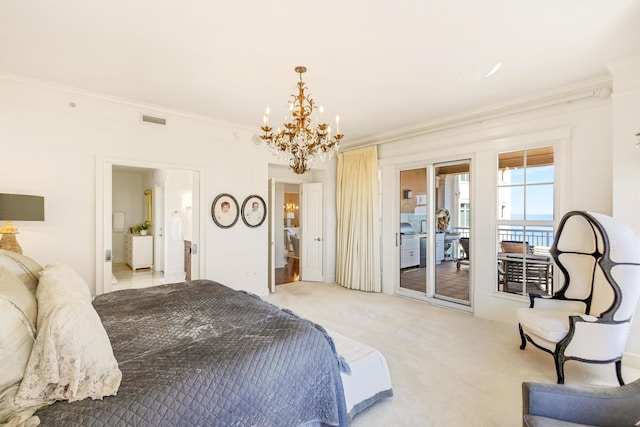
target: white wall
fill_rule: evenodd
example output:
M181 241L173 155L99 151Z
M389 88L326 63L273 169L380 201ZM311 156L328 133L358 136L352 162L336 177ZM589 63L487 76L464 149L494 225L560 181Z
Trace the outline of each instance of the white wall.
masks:
M15 223L22 230L19 239L25 253L44 265L55 261L72 265L96 292L96 247L98 242L96 206L102 206L99 200L97 164L106 159L161 165L169 169L194 169L202 171L200 249L202 277L218 281L233 288L246 290L261 295L267 294L268 233L266 225L256 228L247 228L241 220L231 229L221 229L214 224L208 211L217 193L232 193L240 203L250 194L257 194L267 201L268 165L277 161L266 150L253 144L250 139L259 129L259 121L251 128L142 105L128 100L117 100L0 74L0 124L3 152L11 151L11 161L5 161L0 171L0 191L45 196L45 222ZM166 118L166 127L140 122L141 112ZM324 185L326 197L335 199L335 184ZM335 162L316 163L317 168L335 170ZM333 240L327 251L335 259L335 240ZM328 233L335 235L335 227Z
M609 67L614 77L613 110L613 121L614 125L613 142L613 216L631 227L640 236L640 151L634 147L640 140L635 134L640 133L640 55L610 65ZM631 328L629 344L627 348L628 352L634 355L634 365L640 367L640 308L638 308Z

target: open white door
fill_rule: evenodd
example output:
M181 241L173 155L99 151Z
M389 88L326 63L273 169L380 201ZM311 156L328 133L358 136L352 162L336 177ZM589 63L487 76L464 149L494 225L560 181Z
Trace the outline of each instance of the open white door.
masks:
M276 292L275 275L275 253L276 255L275 246L275 205L276 183L274 179L270 179L268 187L268 211L267 215L268 223L268 239L269 243L268 256L268 266L269 270L268 277L269 292Z
M165 254L164 245L164 236L165 232L164 217L164 183L159 184L154 184L153 199L153 224L152 224L154 232L154 259L153 270L159 272L164 271Z
M323 243L324 245L323 236L323 187L322 183L303 183L301 194L301 251L300 256L301 280L308 281L323 282Z
M102 185L98 184L97 188L103 189L97 192L96 197L96 227L97 233L96 270L96 295L110 292L113 278L112 269L112 171L113 162L105 161L97 167L97 175L98 180L102 179Z

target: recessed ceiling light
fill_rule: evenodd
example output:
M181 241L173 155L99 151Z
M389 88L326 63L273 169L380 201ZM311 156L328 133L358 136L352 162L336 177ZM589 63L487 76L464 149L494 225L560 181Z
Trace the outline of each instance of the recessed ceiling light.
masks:
M488 78L495 74L501 67L502 65L502 63L496 63L493 67L484 77L484 78Z

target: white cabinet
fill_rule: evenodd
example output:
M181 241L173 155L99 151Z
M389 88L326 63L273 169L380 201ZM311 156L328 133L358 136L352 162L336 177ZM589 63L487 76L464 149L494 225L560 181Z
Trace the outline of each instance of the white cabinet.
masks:
M435 251L436 259L435 258L436 264L440 264L443 261L444 257L444 243L445 233L436 233Z
M410 236L404 235L402 236L401 257L401 268L405 268L414 266L418 266L420 263L420 249L419 244L420 240L418 237L409 235Z
M125 240L125 261L132 269L149 268L153 266L153 236L144 236L129 234L127 234Z

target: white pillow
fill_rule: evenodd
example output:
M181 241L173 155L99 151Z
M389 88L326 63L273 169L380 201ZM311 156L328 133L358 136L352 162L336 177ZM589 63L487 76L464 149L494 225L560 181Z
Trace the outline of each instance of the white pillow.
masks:
M4 297L18 308L24 316L27 326L31 328L35 337L35 327L37 319L37 301L35 295L16 275L2 265L0 265L0 295Z
M115 395L120 384L121 374L114 356L109 339L98 315L91 303L91 296L85 283L76 272L69 267L59 264L54 264L45 267L42 272L36 295L38 302L38 333L15 402L21 405L28 406L60 400L77 401L88 397L101 400L103 396Z
M59 263L54 263L46 266L40 273L39 287L45 281L49 292L53 294L60 292L70 297L75 296L86 301L91 302L92 298L88 285L80 275L71 267L67 265ZM39 288L36 295L40 292Z
M35 327L37 306L35 297L20 279L0 264L0 425L7 422L11 416L23 409L14 402L14 397L17 391L31 353L35 337Z
M43 268L34 260L24 255L13 252L0 249L0 264L15 275L20 280L24 283L33 294L35 296L36 289L38 282L38 274Z

